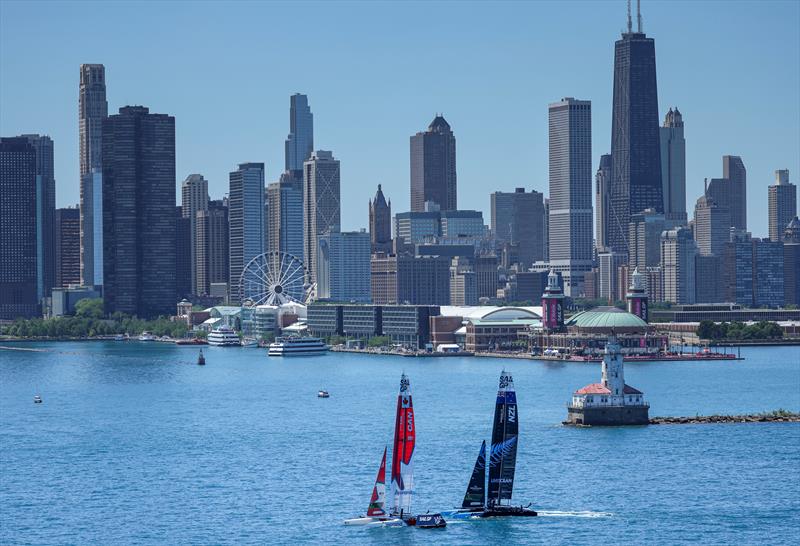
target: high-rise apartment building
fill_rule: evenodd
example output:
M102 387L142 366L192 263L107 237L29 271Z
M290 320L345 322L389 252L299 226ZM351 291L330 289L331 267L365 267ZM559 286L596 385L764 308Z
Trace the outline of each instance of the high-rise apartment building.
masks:
M410 137L410 165L411 211L418 212L426 211L425 202L433 202L442 210L457 210L456 142L455 137L449 125L442 115L437 115L424 133L420 132Z
M189 234L190 238L189 245L190 255L191 293L198 294L196 265L197 247L197 241L196 236L197 232L196 223L199 211L203 211L208 209L209 196L208 193L208 181L200 174L190 174L183 182L181 186L181 193L182 199L181 203L182 217L189 219Z
M38 315L40 299L37 292L40 282L39 253L37 221L37 178L36 150L26 137L0 138L0 319L12 320L21 317L29 318Z
M477 277L470 260L463 257L455 257L451 259L450 274L450 305L461 306L471 306L478 305L478 296Z
M313 150L313 115L310 109L307 96L302 94L295 94L290 97L290 132L285 143L285 171L292 174L295 179L302 180L303 172L303 164L311 157Z
M753 239L753 306L776 308L784 305L785 293L784 254L784 243L780 241L771 241L767 239Z
M239 304L239 283L242 272L250 261L264 252L265 247L264 236L265 231L264 206L264 163L241 163L237 170L229 173L229 204L228 209L229 231L229 292L231 301Z
M662 180L663 210L666 219L674 221L680 225L685 225L687 221L686 200L686 175L684 125L681 114L677 107L669 110L660 129L660 147Z
M696 292L695 281L695 272L697 248L692 236L691 229L680 227L663 232L661 244L661 262L663 281L664 300L676 304L690 304L695 303Z
M660 264L661 256L661 236L663 231L674 228L677 222L667 220L664 214L658 213L651 209L632 215L628 233L628 262L631 270L638 267L641 273L649 267L656 267ZM618 289L622 291L627 289L627 283L623 283Z
M391 229L391 200L387 203L380 183L378 187L375 197L369 203L369 229L371 240L371 246L372 252L381 252L390 253L392 244Z
M499 262L498 257L494 254L478 254L474 260L474 269L476 276L477 292L478 298L496 298L497 294L498 280L498 268Z
M610 154L605 154L601 156L600 163L595 175L595 243L597 252L602 252L607 251L609 247L608 236L608 224L613 220L610 218L611 182L611 169L612 163Z
M80 69L79 108L79 130L81 245L81 285L103 285L103 228L102 141L103 123L108 115L106 95L105 70L103 64L81 64Z
M698 254L695 259L695 303L718 303L723 302L725 297L724 282L724 263L722 255L708 255Z
M784 301L786 305L800 305L800 220L796 215L789 223L784 233Z
M583 274L591 269L593 244L592 225L591 107L591 102L579 100L570 97L549 105L549 246L550 250L549 261L551 269L561 273L563 278L565 295L575 297L582 294Z
M730 211L725 207L719 205L707 194L700 197L697 201L694 214L694 237L697 244L699 254L705 256L722 256L730 236Z
M611 148L612 164L611 197L611 212L608 224L609 245L615 252L625 252L628 245L626 239L630 216L649 208L663 213L662 172L660 145L655 46L653 39L646 36L641 27L641 17L637 13L638 27L634 33L629 13L627 30L615 44Z
M281 252L293 255L300 260L304 260L303 219L303 187L302 176L298 179L288 172L282 174L279 181L268 185L267 192L269 211L268 217L269 227L269 236L268 247L271 252Z
M144 106L126 106L104 120L102 129L103 261L103 292L106 313L121 312L146 318L174 313L176 298L176 279L175 118L164 114L152 114Z
M490 197L491 203L491 228L495 237L499 242L517 245L517 254L519 262L525 267L529 267L535 262L544 260L544 224L545 220L544 209L544 199L542 194L533 190L526 192L524 188L516 188L514 192L493 192Z
M77 206L65 208L56 209L55 220L55 233L56 261L55 272L56 276L55 287L63 287L80 284L80 217L79 208Z
M316 282L316 257L319 236L329 230L338 229L341 224L340 213L340 162L334 158L332 152L317 150L304 164L304 201L303 205L304 237L304 254L309 282Z
M719 205L726 208L730 211L731 221L730 227L746 231L747 227L746 202L746 170L740 156L723 156L723 177L710 180L707 187L706 194L710 197Z
M176 273L175 271L176 283L176 297L180 300L188 297L194 293L193 284L193 274L194 266L192 244L193 236L191 219L185 216L183 210L183 206L175 206L175 225L176 237L175 241Z
M330 230L319 236L317 254L317 298L346 302L371 302L371 284L370 261L371 249L370 234L362 229L361 231L345 232Z
M226 201L222 200L209 201L208 209L197 211L196 228L196 259L195 266L197 278L196 293L205 296L210 295L211 284L227 284L229 280L229 264L228 259L229 253L228 207Z
M797 197L796 186L789 182L789 170L776 170L776 184L768 186L769 239L773 241L779 241L783 239L784 233L789 223L797 214Z

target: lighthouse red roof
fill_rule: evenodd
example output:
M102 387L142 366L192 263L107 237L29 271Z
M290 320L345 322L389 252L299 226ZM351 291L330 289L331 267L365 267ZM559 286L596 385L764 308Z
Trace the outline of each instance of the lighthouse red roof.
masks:
M611 394L611 391L601 383L593 383L582 388L576 391L575 394Z
M639 394L639 395L643 394L642 392L637 389L626 384L625 385L623 391L624 394Z

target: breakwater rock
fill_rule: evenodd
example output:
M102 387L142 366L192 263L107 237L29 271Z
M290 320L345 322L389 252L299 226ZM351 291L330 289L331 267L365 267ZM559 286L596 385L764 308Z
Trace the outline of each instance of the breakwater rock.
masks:
M650 419L650 424L656 425L661 424L698 424L721 423L746 423L769 422L800 422L800 413L797 413L784 410L778 410L773 412L753 414L737 415L719 415L684 417L654 417Z

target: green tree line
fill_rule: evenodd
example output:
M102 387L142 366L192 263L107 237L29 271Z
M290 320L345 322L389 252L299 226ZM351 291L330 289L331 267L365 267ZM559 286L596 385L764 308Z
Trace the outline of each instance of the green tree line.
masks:
M783 337L783 332L780 326L776 323L767 321L763 321L749 325L740 322L722 323L716 323L709 320L705 320L700 323L696 332L701 339L720 340L726 339L731 340L743 340L774 339Z

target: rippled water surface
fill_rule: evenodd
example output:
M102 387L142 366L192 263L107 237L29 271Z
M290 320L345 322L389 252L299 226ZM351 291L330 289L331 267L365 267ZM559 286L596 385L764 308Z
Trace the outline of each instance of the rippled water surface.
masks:
M0 544L243 544L333 542L378 544L621 543L792 544L800 533L800 424L671 425L643 427L578 429L560 426L571 391L599 379L599 365L470 358L424 359L336 354L309 358L271 359L260 349L206 348L207 366L195 366L197 350L155 342L14 344L43 352L0 350ZM412 382L417 426L415 510L443 510L460 504L481 440L489 437L497 380L503 366L513 373L520 407L520 445L514 495L518 503L532 502L542 518L452 523L444 530L343 527L341 520L364 513L384 445L390 441L400 372L405 370ZM800 348L743 348L744 361L638 363L626 365L626 382L646 392L653 416L754 412L782 408L800 411ZM330 399L316 398L319 387L330 390ZM45 403L32 403L38 392Z

